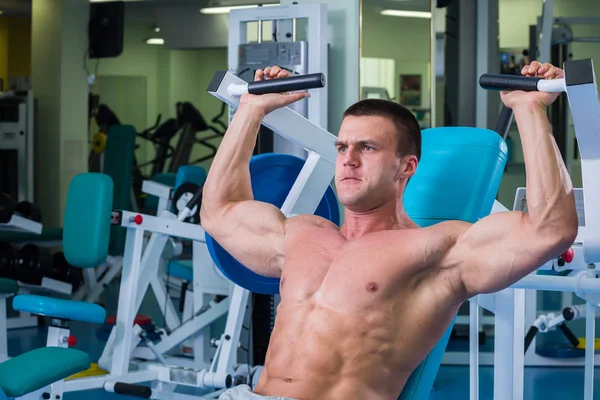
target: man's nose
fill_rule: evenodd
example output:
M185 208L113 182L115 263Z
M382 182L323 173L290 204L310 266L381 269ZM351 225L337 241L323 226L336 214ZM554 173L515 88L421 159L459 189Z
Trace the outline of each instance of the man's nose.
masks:
M353 148L348 148L346 152L344 153L343 157L343 164L344 166L357 167L359 166L359 158L357 153L356 150L352 149Z

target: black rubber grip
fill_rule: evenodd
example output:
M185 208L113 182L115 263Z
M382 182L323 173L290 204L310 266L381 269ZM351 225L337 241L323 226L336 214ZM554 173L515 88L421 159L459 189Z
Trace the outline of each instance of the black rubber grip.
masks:
M312 74L309 74L285 78L255 81L248 84L248 93L253 94L257 94L278 93L310 89L321 88L325 86L325 75L322 73L316 73Z
M534 91L538 91L537 84L542 78L520 76L516 75L496 74L484 74L479 78L479 83L482 88L488 90L511 90Z
M532 325L526 335L524 345L524 353L526 354L528 349L532 342L538 332L538 328Z
M118 394L131 396L145 398L151 398L152 394L152 390L150 387L146 386L118 382L114 384L114 393Z
M186 205L187 208L191 210L197 205L199 204L202 198L203 188L204 187L199 187L194 194L194 195Z
M575 334L567 327L565 323L559 325L560 330L561 330L567 339L573 347L577 347L579 344L579 340Z

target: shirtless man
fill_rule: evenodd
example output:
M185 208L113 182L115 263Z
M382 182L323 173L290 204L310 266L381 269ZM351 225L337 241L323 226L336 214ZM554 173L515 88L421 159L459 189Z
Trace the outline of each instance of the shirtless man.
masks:
M286 219L277 207L253 200L248 166L262 118L270 112L306 97L307 93L244 95L215 158L204 187L201 215L203 227L237 260L260 275L281 278L280 289L281 299L265 365L253 394L247 386L234 388L223 394L221 399L289 398L306 400L397 399L410 375L441 338L462 303L477 294L501 291L570 247L577 235L577 219L572 185L551 132L545 109L559 94L514 91L501 93L503 103L513 109L522 140L527 174L528 214L509 212L492 214L473 224L453 220L420 229L407 215L403 207L403 195L408 179L415 174L420 155L420 129L411 113L397 103L366 99L350 107L345 113L338 137L335 183L339 200L345 207L345 222L341 228L317 216L303 215ZM522 69L524 75L560 79L563 71L553 66L536 62ZM257 71L255 79L288 77L288 73L275 66Z

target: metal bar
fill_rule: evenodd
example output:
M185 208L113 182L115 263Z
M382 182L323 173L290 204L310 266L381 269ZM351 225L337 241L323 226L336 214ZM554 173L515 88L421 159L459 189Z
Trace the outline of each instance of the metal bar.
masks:
M127 211L122 211L122 217L121 226L127 228L132 228L144 230L172 237L178 237L205 243L205 231L200 225L183 222L173 219L165 218L164 215L158 217L144 214ZM141 224L137 224L132 220L136 215L141 215L143 220Z
M337 153L335 146L336 137L328 131L313 123L306 118L287 107L283 107L276 110L266 115L263 120L263 125L280 135L307 150L315 152L331 163L335 164ZM229 85L234 84L242 84L245 82L230 72L223 73L218 71L213 79L217 78L217 74L223 74L217 87L209 87L208 92L234 108L239 108L240 97L231 96L228 92ZM328 90L324 88L315 90Z
M469 324L470 333L469 337L470 343L470 361L469 365L470 371L470 400L479 400L479 334L478 330L479 324L479 307L476 300L469 303L469 309L470 325Z
M584 400L593 400L594 396L594 365L595 343L595 319L596 309L595 305L589 302L586 302L586 346L585 350L584 389Z
M554 0L544 0L542 13L542 17L540 34L538 42L539 44L539 54L538 61L543 62L550 62L551 50L551 43L553 26L554 14Z
M129 370L129 363L132 346L133 325L135 314L135 309L131 306L135 303L136 289L140 277L141 267L140 260L142 252L144 235L144 231L136 229L128 229L126 238L127 244L124 257L120 289L116 324L112 331L114 332L115 344L112 356L111 374L117 376L125 375Z
M529 275L512 285L511 288L526 289L532 289L550 291L569 291L574 292L578 290L587 293L600 293L600 279L593 279L582 277L581 279L574 277L553 276L533 275Z

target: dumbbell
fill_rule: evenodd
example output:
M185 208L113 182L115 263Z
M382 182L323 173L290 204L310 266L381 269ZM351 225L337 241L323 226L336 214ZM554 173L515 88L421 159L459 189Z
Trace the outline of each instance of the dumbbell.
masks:
M7 242L0 242L0 277L12 279L17 279L14 262L17 254L18 249L9 243Z
M24 201L17 204L14 210L14 213L23 217L39 223L42 223L42 218L41 211L39 207L33 203Z
M25 244L19 251L15 260L15 264L16 274L21 282L22 282L34 285L41 285L43 277L55 278L58 272L54 271L54 259L52 255L33 244Z
M17 203L15 199L11 195L4 193L0 193L0 223L6 223L10 221L14 212Z
M5 193L0 193L0 223L5 223L9 222L14 214L40 223L42 222L41 210L38 206L28 201L24 201L17 203L15 199L10 195Z
M54 266L55 276L52 278L58 280L68 283L72 284L73 291L77 290L83 281L83 269L74 267L69 264L66 259L63 252L58 252L53 255L54 261Z

